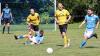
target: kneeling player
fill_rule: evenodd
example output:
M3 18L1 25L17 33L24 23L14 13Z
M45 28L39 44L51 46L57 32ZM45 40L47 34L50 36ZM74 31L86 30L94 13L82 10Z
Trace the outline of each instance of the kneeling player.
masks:
M27 38L28 41L29 39L31 45L32 44L38 44L42 43L44 38L44 34L43 30L40 30L38 34L37 32L34 36L30 34L25 35L21 35L17 36L16 35L14 36L16 40L20 39Z

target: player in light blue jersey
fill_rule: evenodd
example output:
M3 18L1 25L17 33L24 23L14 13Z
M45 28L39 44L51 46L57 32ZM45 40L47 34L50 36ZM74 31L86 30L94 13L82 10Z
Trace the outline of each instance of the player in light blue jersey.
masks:
M85 20L83 21L79 27L79 28L83 27L81 26L86 23L86 29L84 33L84 39L81 44L80 47L81 48L86 45L87 40L93 38L91 37L95 37L98 38L96 33L94 33L96 27L97 29L100 21L100 20L98 16L94 14L94 12L92 8L88 8L87 13L86 17L85 15Z
M43 30L38 31L40 32L33 34L35 35L28 34L24 35L20 35L16 36L16 34L14 37L16 40L19 39L27 38L28 42L26 40L25 44L28 44L26 43L30 44L34 45L32 44L38 44L42 43L44 38L44 34ZM31 43L29 43L29 42L30 42Z
M12 9L8 8L8 4L6 4L4 9L2 11L2 17L4 26L3 27L3 32L2 32L4 35L5 28L6 26L8 30L8 34L9 34L10 28L10 24L12 19L12 15L11 10Z

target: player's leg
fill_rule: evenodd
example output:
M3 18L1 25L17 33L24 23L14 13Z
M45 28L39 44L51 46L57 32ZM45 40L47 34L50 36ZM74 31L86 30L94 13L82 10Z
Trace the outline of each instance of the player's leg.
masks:
M11 20L9 19L7 19L7 24L8 34L10 34L9 30L10 32L10 26Z
M32 24L31 25L30 24L31 28L30 32L31 34L36 33L36 26Z
M6 26L6 19L3 19L3 29L2 33L4 34Z
M62 32L62 35L64 39L64 46L65 48L68 47L68 39L65 32Z
M32 35L26 35L28 34L24 35L17 35L19 36L15 35L14 36L14 37L17 41L17 39L21 39L25 38L30 39L28 38Z
M4 35L6 25L5 23L3 26L3 32L2 32Z
M94 32L94 29L89 29L87 35L88 35L88 39L92 39L90 38L95 37L97 39L98 38L96 33L92 33Z
M92 37L93 31L94 30L88 29L87 28L84 34L84 39L81 44L80 47L81 48L86 45L87 40L92 38L93 36Z
M66 35L66 30L64 25L59 25L60 33L61 31L62 38L64 38L64 46L65 48L69 46L67 45L68 43L68 39Z
M87 36L84 36L84 40L82 40L82 42L80 46L80 48L84 47L86 45L88 38Z
M62 25L59 25L60 35L61 33L62 38L64 38L62 34L63 33L63 29Z
M7 23L8 34L10 34L10 31L9 33L10 29L10 23Z
M38 33L39 35L39 26L38 25L34 25L35 36L37 36Z
M98 37L96 33L93 33L89 39L93 37L95 37L97 40Z
M28 28L29 33L27 34L32 35L34 32L33 27L31 23L30 25L29 23Z
M65 26L66 31L66 35L68 40L67 39L68 44L67 42L68 48L70 45L70 38L68 38L67 30L68 26L68 24L63 25Z

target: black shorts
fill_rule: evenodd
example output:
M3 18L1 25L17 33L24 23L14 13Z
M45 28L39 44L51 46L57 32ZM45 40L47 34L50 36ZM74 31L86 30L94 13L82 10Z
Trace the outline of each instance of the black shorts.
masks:
M40 26L31 24L30 27L32 29L35 31L39 31L39 27Z
M67 30L67 26L69 25L66 24L62 24L64 25L59 25L59 29L61 33L64 32L68 31Z
M7 18L4 18L3 21L4 24L11 23L11 19Z

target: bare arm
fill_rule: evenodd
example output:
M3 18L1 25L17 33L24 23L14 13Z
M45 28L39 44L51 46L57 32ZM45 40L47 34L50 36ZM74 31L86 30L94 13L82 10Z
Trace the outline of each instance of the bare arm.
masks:
M59 17L55 16L55 20L58 25L59 22L57 18Z
M99 26L100 20L99 19L96 25L96 30Z
M30 14L27 18L27 24L30 25Z
M80 29L86 22L85 19L79 26Z
M71 14L70 16L69 14L68 19L66 23L68 23L71 19Z
M12 13L10 13L11 17L12 20Z
M40 16L38 16L39 24L41 20L40 21Z
M13 22L12 12L11 14L10 12L11 20Z
M3 19L3 11L1 14L1 18Z

